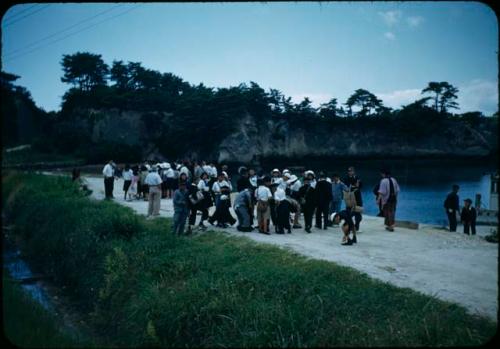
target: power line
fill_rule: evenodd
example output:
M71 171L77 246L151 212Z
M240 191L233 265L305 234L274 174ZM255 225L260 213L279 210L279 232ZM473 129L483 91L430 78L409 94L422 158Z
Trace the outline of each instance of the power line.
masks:
M79 25L95 18L109 12L118 7L123 6L123 4L118 4L99 13L93 16L89 17L70 26L64 29L47 36L41 39L31 43L22 48L16 49L10 52L6 53L6 56L10 56L20 51L23 51L39 44L39 43L58 35L63 33Z
M9 21L23 13L37 6L39 4L35 4L33 5L32 5L6 18L5 17L5 21Z
M109 17L99 22L93 24L89 26L83 28L75 32L69 34L61 38L52 41L44 45L40 46L37 47L27 52L16 55L10 58L5 60L5 62L8 62L21 57L38 50L65 39L72 36L96 26L107 21L121 16L141 6L141 4L140 4L128 9L127 10L116 15L111 17Z
M4 27L7 27L20 21L25 18L30 16L50 6L52 4L48 4L32 12L13 21L9 23L4 25Z

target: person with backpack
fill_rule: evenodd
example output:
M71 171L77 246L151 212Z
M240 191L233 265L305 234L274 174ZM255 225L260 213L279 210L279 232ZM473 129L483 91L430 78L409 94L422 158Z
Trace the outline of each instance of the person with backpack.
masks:
M399 186L395 178L392 177L388 169L383 169L381 173L382 178L379 185L377 202L382 206L384 217L384 223L386 226L386 230L390 231L394 231L395 221L395 214L397 202L397 198L399 194L400 190Z
M342 182L349 188L347 195L354 196L354 200L345 200L347 210L351 209L354 216L355 226L356 231L360 233L360 224L362 217L363 204L361 191L362 187L362 182L356 174L354 167L350 166L348 169L348 175L344 178ZM348 201L351 201L349 206Z

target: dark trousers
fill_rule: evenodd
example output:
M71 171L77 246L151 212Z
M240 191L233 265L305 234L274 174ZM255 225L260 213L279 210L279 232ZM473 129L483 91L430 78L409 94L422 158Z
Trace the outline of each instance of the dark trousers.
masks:
M205 208L202 209L195 206L191 208L191 212L189 218L189 225L194 225L196 221L196 214L198 210L202 212L202 215L200 223L201 223L208 218L208 210L209 209Z
M456 232L457 224L456 211L454 210L450 213L451 212L447 211L447 216L448 216L450 232Z
M107 177L105 178L104 179L105 193L105 197L107 198L111 198L113 197L114 181L114 177Z
M470 231L471 229L472 235L475 235L476 233L476 223L474 222L464 222L463 227L464 225L464 233L468 235L470 235Z
M273 226L277 227L277 219L276 208L276 204L273 198L269 200L270 213L271 219Z
M304 215L305 227L307 228L311 228L312 224L312 219L314 211L314 207L309 207L311 206L304 205L304 209L303 211Z
M316 226L320 228L321 230L322 224L322 216L325 229L327 227L329 210L329 203L323 203L318 205L316 209Z

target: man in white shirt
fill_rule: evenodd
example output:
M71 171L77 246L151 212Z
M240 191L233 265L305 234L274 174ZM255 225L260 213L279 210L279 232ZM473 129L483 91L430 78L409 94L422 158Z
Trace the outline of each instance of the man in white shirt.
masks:
M386 226L386 230L390 231L394 231L395 221L395 215L397 200L400 190L400 188L395 178L392 177L389 170L385 169L381 171L382 180L381 179L378 191L377 203L379 203L382 205L384 216L384 223Z
M110 160L104 167L102 173L104 177L105 197L107 199L112 199L113 197L114 181L114 164L113 160Z
M255 192L255 196L257 200L257 217L259 229L259 232L268 235L270 235L268 227L268 221L270 217L270 212L269 199L272 198L272 193L268 187L271 183L271 178L267 176L264 178Z
M151 218L154 216L159 216L160 205L161 203L161 185L162 181L160 175L158 174L156 166L152 166L148 174L145 179L145 183L149 186L148 209L148 213L147 217Z

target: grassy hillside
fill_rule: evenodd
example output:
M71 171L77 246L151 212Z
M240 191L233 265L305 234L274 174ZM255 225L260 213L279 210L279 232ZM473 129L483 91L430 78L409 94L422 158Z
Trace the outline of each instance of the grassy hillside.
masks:
M23 242L23 250L33 262L56 276L56 282L70 290L70 294L83 310L92 312L92 325L113 343L120 346L210 347L311 346L446 346L479 345L488 341L496 333L496 325L487 319L469 315L462 307L369 278L366 274L325 261L312 260L279 248L259 244L242 237L230 237L221 233L210 232L196 237L176 237L170 233L170 219L146 220L129 209L110 202L97 202L83 196L68 178L19 175L3 177L2 202L9 220L16 226L15 233Z

